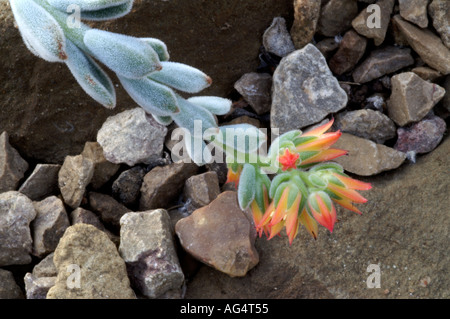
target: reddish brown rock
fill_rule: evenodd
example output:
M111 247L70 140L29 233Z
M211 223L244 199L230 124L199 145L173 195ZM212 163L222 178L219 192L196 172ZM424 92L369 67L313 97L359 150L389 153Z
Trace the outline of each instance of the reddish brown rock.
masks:
M329 62L329 66L332 72L338 75L341 75L351 70L357 64L364 54L366 49L367 44L367 40L365 37L358 35L355 31L351 30L346 32L341 42L338 50Z
M314 35L316 31L318 21L320 16L321 0L294 0L294 21L292 27L290 31L292 39L296 49L301 49L312 40Z
M352 0L329 0L321 9L320 18L318 24L318 33L325 36L335 36L348 30L351 26L351 21L355 18L358 13L358 6L356 1Z

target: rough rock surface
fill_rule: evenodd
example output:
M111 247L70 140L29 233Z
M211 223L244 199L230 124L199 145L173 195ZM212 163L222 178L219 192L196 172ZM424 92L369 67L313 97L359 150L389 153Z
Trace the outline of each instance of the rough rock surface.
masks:
M432 17L433 25L436 30L440 35L443 42L449 49L450 47L450 2L446 0L432 0L428 7L428 11L431 17Z
M252 72L243 75L234 85L235 88L243 97L255 111L258 114L263 114L269 112L271 107L271 98L272 76L266 73L260 73Z
M346 171L362 176L369 176L378 174L382 172L394 169L400 166L406 158L406 154L381 144L377 144L369 140L352 135L344 132L337 142L332 146L341 149L348 150L348 155L334 159L334 161L342 165Z
M125 214L131 210L129 209L115 200L115 199L108 195L95 192L89 192L89 204L93 211L99 215L101 220L105 223L116 227L120 227L120 218Z
M21 299L25 298L20 288L15 281L12 272L2 269L0 269L0 299Z
M413 70L410 71L415 73L423 79L430 82L435 82L441 79L442 78L442 74L439 72L431 68L422 66L423 67L418 67L411 69Z
M49 291L47 295L47 299L134 299L135 295L133 291L130 287L130 282L128 278L125 263L120 256L114 244L105 233L91 225L83 224L78 224L68 228L58 245L55 251L53 260L58 271L56 283ZM77 273L77 268L72 265L78 266L81 272Z
M197 259L208 265L231 276L243 276L258 263L259 259L258 254L253 245L254 241L254 236L253 225L246 213L240 210L237 200L236 192L228 191L223 193L208 205L195 211L189 216L178 221L175 228L176 233L180 240L181 244L186 251Z
M140 212L133 212L125 214L120 221L121 226L120 235L121 240L119 249L119 253L126 263L128 272L132 285L138 289L145 297L154 298L160 297L171 290L180 290L184 281L184 276L179 263L175 248L173 237L172 227L168 213L162 209Z
M347 95L329 69L325 59L317 48L313 44L308 44L302 49L295 51L286 57L282 59L280 64L276 70L273 77L273 87L271 115L271 128L280 128L280 134L293 129L298 129L318 122L324 118L330 113L339 111L346 106L347 100Z
M332 72L338 75L341 75L353 69L359 61L363 56L365 52L367 44L367 40L365 37L358 35L354 30L348 30L343 37L338 50L329 62L329 66Z
M428 25L427 6L430 0L399 0L399 6L400 14L404 19L417 25L422 28L426 28Z
M41 200L50 195L54 194L58 189L58 173L62 165L56 164L37 164L35 168L31 174L20 187L18 191L22 193L31 199L36 201Z
M263 33L263 44L266 51L276 55L280 57L284 57L295 50L295 48L290 35L287 29L286 24L286 20L281 17L277 17L273 19L272 23L267 30Z
M292 39L296 49L301 49L312 40L316 30L320 15L321 4L321 0L294 0L294 21L290 31Z
M196 209L200 208L209 204L213 200L220 194L220 190L218 177L215 172L208 172L193 176L187 179L184 188L184 197L189 203L188 211L192 212Z
M320 17L317 28L317 32L325 36L332 37L344 32L351 27L351 22L358 13L358 6L356 1L352 0L329 0L321 9Z
M32 240L30 229L30 223L36 216L36 212L32 201L22 194L15 191L0 193L0 266L27 264L31 262Z
M37 278L46 277L56 277L57 275L57 270L55 266L53 261L54 253L52 253L48 255L43 259L36 265L34 267L32 271L32 275Z
M24 278L26 294L26 299L46 299L47 294L51 287L55 285L56 281L56 277L36 277L31 273L27 273Z
M9 137L7 133L3 132L0 136L0 192L4 192L12 190L16 190L18 186L20 181L24 176L25 171L28 169L28 164L20 155L9 143Z
M146 173L145 169L139 166L136 166L132 168L121 173L118 177L113 183L112 188L112 193L115 198L124 205L129 206L133 205L139 200L140 190L143 180Z

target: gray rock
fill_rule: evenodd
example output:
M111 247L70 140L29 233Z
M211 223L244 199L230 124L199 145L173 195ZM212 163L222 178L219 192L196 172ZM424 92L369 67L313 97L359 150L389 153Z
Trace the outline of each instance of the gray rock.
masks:
M355 0L329 0L321 9L321 13L320 18L318 24L318 33L325 36L335 36L348 30L351 26L351 21L355 18L358 13L358 6Z
M290 33L294 44L296 49L301 49L312 40L316 31L318 21L320 16L321 0L294 0L294 21L291 28Z
M140 163L149 164L157 158L161 157L163 149L164 140L167 133L167 128L146 115L145 111L141 107L125 111L107 119L97 134L97 140L103 149L105 158L110 162L118 164L125 163L130 166Z
M160 208L168 208L172 203L181 193L183 187L186 180L198 171L198 166L193 163L178 162L162 167L156 167L146 174L141 188L140 209L142 211Z
M370 109L382 112L386 109L386 95L382 93L376 93L366 98L365 105L364 107L367 109ZM390 79L388 79L389 81L389 86L390 84Z
M32 271L32 275L36 278L47 277L56 277L57 275L57 270L55 266L53 261L54 253L50 253L36 265L34 267Z
M280 64L275 71L273 78L273 87L271 117L271 128L280 128L280 134L290 130L297 129L319 122L329 114L336 112L344 108L347 103L347 95L329 69L325 59L317 48L313 44L308 44L302 49L295 51L281 60Z
M413 72L419 76L424 80L431 82L436 82L442 78L442 74L440 72L428 67L422 67L417 67L412 69L411 72Z
M57 277L36 277L31 273L27 273L24 278L26 294L26 299L46 299L47 294L50 289L55 285Z
M56 283L49 291L47 295L47 299L134 299L135 295L133 291L130 287L130 282L127 276L126 265L120 256L114 244L105 233L91 225L83 224L77 224L68 228L55 251L53 260L58 272Z
M81 223L93 225L94 226L98 229L104 231L105 229L104 225L102 223L97 215L90 211L80 207L78 207L70 213L71 224L73 225Z
M271 98L272 76L266 73L259 73L253 72L245 74L235 83L234 87L243 97L255 111L256 113L261 115L270 111L271 105Z
M180 290L184 281L184 276L176 253L170 219L166 211L161 209L151 211L126 213L120 220L121 228L120 234L121 240L119 250L120 254L126 263L128 271L132 284L145 296L151 298L157 298L172 290Z
M188 211L192 212L197 209L207 205L219 195L220 193L219 181L216 172L207 172L202 174L192 176L186 180L184 188L184 196L189 204Z
M11 191L0 194L0 266L27 264L31 262L32 238L30 231L30 223L36 216L36 212L31 200L21 193L14 191Z
M4 192L12 190L16 190L18 186L20 181L24 176L25 171L28 169L28 164L20 155L9 143L9 137L7 132L3 132L0 136L0 192Z
M223 162L219 163L215 162L208 164L205 165L207 170L211 172L215 172L217 175L219 183L219 185L223 185L226 181L227 179L228 169L227 165L224 160Z
M353 30L348 30L350 31L346 32L339 46L339 49L329 62L329 66L332 72L338 75L341 75L353 69L359 61L363 56L365 52L367 44L367 39L359 35Z
M21 299L25 298L20 288L15 281L12 272L2 269L0 269L0 299Z
M335 37L333 38L326 38L315 44L315 45L326 59L328 60L339 47L340 46L340 42Z
M131 211L129 209L115 200L115 199L108 195L95 192L89 192L89 204L93 211L99 215L101 220L105 223L116 227L120 227L120 218L126 213Z
M84 158L81 154L76 156L67 156L58 174L58 184L65 203L69 206L74 209L80 205L84 195L86 187L90 182L92 178L94 170L94 164L90 159Z
M403 163L406 158L406 154L381 144L377 144L369 140L358 137L344 132L337 142L332 146L336 148L346 150L348 151L348 155L334 159L334 161L342 165L346 171L362 176L368 176L375 175L379 173L397 168Z
M410 49L405 48L405 49L390 46L372 51L369 57L356 68L353 73L353 78L356 83L365 83L381 77L384 75L395 72L414 63L414 59L411 55Z
M55 194L58 190L58 173L62 165L56 164L37 164L31 175L29 176L21 186L18 191L22 193L28 197L32 200L36 201L41 200L50 195Z
M138 201L140 193L140 189L146 172L142 167L138 166L132 168L121 173L119 176L114 182L112 186L112 192L113 196L126 206L134 205Z
M409 123L416 122L420 120L444 97L445 89L436 84L431 83L422 79L414 73L410 72L406 72L394 76L391 78L392 92L390 99L388 102L388 114L390 118L396 122L399 126L403 126Z
M434 27L439 34L443 42L449 49L450 47L450 2L446 0L432 0L428 7L428 11L432 19Z
M93 162L94 166L94 171L93 176L91 182L93 188L98 189L108 182L113 175L117 172L120 167L120 165L112 163L106 160L104 156L102 148L98 142L86 142L85 146L81 154L84 158L88 158Z
M259 257L254 245L255 236L254 231L254 227L248 216L239 208L236 192L228 191L221 194L207 206L198 209L189 216L178 221L175 228L176 233L180 240L181 244L186 251L200 261L212 267L233 277L238 277L245 276L249 270L255 266L259 261Z
M422 28L426 28L428 25L427 6L430 0L399 0L399 4L400 14L404 19L417 25Z
M336 126L344 132L364 138L369 139L379 144L383 144L385 141L395 137L396 135L396 127L393 121L381 112L368 109L352 111L343 114L339 114L336 119Z
M33 237L33 249L32 254L40 258L54 251L56 248L60 239L63 235L65 231L70 225L69 219L62 201L58 197L52 196L41 201L33 203L36 211L36 218L32 221L31 226Z
M281 17L277 17L273 19L271 26L266 30L263 35L263 44L266 51L274 54L278 56L283 57L287 55L295 50L295 48L290 35L287 29L285 19Z

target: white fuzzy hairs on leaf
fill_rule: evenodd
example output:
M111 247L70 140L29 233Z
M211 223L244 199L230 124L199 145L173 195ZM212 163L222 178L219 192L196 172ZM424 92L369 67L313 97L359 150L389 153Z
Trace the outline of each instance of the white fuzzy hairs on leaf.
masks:
M133 4L133 0L130 0L125 3L110 7L93 11L81 11L81 19L91 21L103 21L115 19L122 17L129 13L131 11Z
M74 5L79 6L82 11L92 11L99 10L119 5L126 3L129 0L46 0L49 4L58 9L65 12L70 5Z
M158 55L160 61L167 61L171 58L170 57L166 44L162 41L158 39L154 38L140 38L141 41L143 41L152 47Z
M186 99L191 103L204 108L214 114L219 115L224 115L228 113L231 109L232 101L228 99L214 96L196 96Z
M244 164L239 180L238 191L238 201L241 209L246 210L250 205L253 200L254 200L256 191L256 174L255 167L250 164Z
M10 2L13 13L23 39L30 51L36 55L49 62L63 62L67 57L65 52L66 40L63 30L54 18L43 8L31 0L15 0Z

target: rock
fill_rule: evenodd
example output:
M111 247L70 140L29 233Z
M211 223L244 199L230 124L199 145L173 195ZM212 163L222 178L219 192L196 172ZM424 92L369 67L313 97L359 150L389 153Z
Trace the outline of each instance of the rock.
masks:
M133 205L139 200L140 190L143 180L146 173L145 169L139 166L137 166L132 168L121 173L117 179L113 182L112 189L112 193L115 198L124 205L129 206Z
M450 49L450 3L446 0L432 0L428 7L428 11L432 19L434 27L439 34L444 44Z
M234 87L243 97L255 111L256 113L261 115L270 111L271 103L271 98L272 76L266 73L259 73L253 72L245 74L235 83Z
M380 9L380 27L373 27L371 23L375 22L372 18L375 12L372 10L367 10L368 8L364 9L351 23L354 29L360 34L370 39L373 39L376 46L381 45L384 41L389 24L395 1L393 0L381 0L376 3Z
M382 113L385 108L386 110L386 98L384 94L376 93L367 98L365 102L366 102L365 106L363 106L367 109L371 109ZM390 80L389 78L389 82L390 84Z
M414 154L422 154L430 152L438 146L442 139L447 127L445 121L439 117L435 116L427 117L419 122L405 128L401 127L397 129L398 139L394 147L397 150L405 153L410 152L414 152Z
M334 161L343 166L346 171L362 176L369 176L397 168L403 163L406 158L406 154L381 144L377 144L369 140L352 135L347 133L343 133L339 140L332 146L341 149L348 150L348 155L334 159Z
M391 78L392 92L390 99L388 102L388 114L390 118L396 122L399 126L403 126L409 123L419 121L444 97L445 89L436 84L431 83L422 79L414 73L410 72L406 72L394 76Z
M407 39L409 44L425 63L445 75L450 74L450 50L442 42L440 38L430 31L421 29L404 20L399 15L393 16L393 21L400 31Z
M167 211L161 209L157 210L126 214L120 219L121 229L120 234L121 240L119 252L126 263L128 272L132 283L144 296L151 298L156 298L161 296L171 290L178 290L182 287L184 280L184 276L179 263L175 248L170 219Z
M281 60L280 64L275 71L273 78L273 86L271 116L271 128L280 128L280 134L294 129L298 129L319 122L329 114L339 111L347 105L347 95L329 69L325 59L317 48L313 44L308 44L302 49L295 51Z
M93 162L94 166L94 171L93 176L91 182L93 188L98 189L108 182L113 175L117 172L120 166L111 162L107 161L103 154L103 150L100 144L96 142L86 142L85 146L81 154L84 158L88 158Z
M321 9L320 18L318 23L317 32L322 35L330 37L335 36L348 30L351 26L351 21L355 18L358 13L358 7L356 1L352 0L329 0Z
M428 26L427 7L429 0L399 0L399 4L400 14L402 18L417 25L422 28L426 28Z
M245 278L231 278L208 267L202 267L187 285L186 299L218 298L239 299L319 299L323 298L350 299L444 299L449 297L449 285L448 266L450 262L448 251L450 221L447 213L450 206L448 175L450 167L450 138L447 137L435 151L419 157L415 165L404 165L398 169L375 176L361 179L372 184L372 190L360 192L369 202L358 206L364 214L360 216L344 209L337 209L338 221L331 235L324 227L320 227L317 241L302 226L292 245L288 246L288 238L283 232L281 238L277 237L270 240L263 238L257 240L256 247L261 252L259 264ZM366 283L375 272L367 272L369 264L379 265L381 273L381 289L368 289ZM427 288L420 287L421 279L428 276L432 279Z
M196 173L198 169L197 164L191 163L178 162L162 167L156 167L146 174L141 188L140 209L142 211L160 208L168 208L176 198L180 195L185 182L188 178Z
M58 173L62 165L56 164L37 164L35 168L31 174L20 187L18 191L22 193L32 200L36 201L44 199L50 195L55 194L58 190Z
M0 192L4 192L17 189L19 182L24 176L25 171L28 169L28 164L20 155L9 143L9 137L7 132L3 132L0 136Z
M95 192L89 192L89 202L90 206L100 217L103 222L111 225L116 227L120 227L120 218L126 213L131 211L128 208L116 201L115 199L108 195Z
M253 230L254 226L244 212L240 210L237 200L237 196L235 192L228 191L221 194L213 201L209 205L199 209L194 212L189 216L177 222L175 230L181 244L186 251L197 259L210 266L233 277L243 276L258 263L259 257L254 245Z
M352 111L343 114L339 114L336 119L336 127L345 132L360 137L374 141L375 143L382 144L386 141L396 136L396 126L387 116L380 112L368 109Z
M192 176L186 180L184 188L184 197L188 204L188 211L192 212L197 209L207 205L219 195L220 193L219 181L216 172L207 172L202 174Z
M328 60L332 55L339 47L340 43L336 38L325 38L319 42L315 44L315 45L326 59Z
M320 15L321 1L319 0L294 0L294 21L290 31L291 37L296 49L301 49L307 44L311 42L315 34Z
M2 269L0 269L0 299L21 299L25 298L20 288L15 281L12 272Z
M207 164L205 165L207 170L211 172L215 172L218 178L219 184L219 185L223 185L226 181L227 180L228 168L226 163L225 160L223 162L219 163L215 161L213 163Z
M88 224L95 226L96 228L100 230L105 231L105 227L104 226L97 215L90 211L80 207L79 207L72 211L70 215L71 223L73 225L81 223Z
M411 72L413 72L419 76L424 80L431 82L435 82L442 78L442 74L439 72L431 68L427 67L416 67L411 70Z
M32 271L32 275L36 278L47 277L56 277L57 275L57 270L55 266L53 261L54 253L52 252L43 259L35 266L34 267Z
M65 203L72 208L76 208L80 205L84 195L86 186L89 184L92 178L94 170L94 164L90 159L84 158L81 154L76 156L67 156L58 174L58 184Z
M365 83L381 77L384 75L395 72L414 63L414 59L411 55L411 49L389 46L384 48L372 51L369 57L356 68L353 73L353 78L356 83Z
M272 23L268 29L264 32L263 37L263 44L266 51L276 55L280 57L284 57L295 50L295 48L290 35L287 29L286 24L286 20L281 17L277 17L273 19Z
M118 164L125 163L130 166L133 166L140 163L149 164L156 158L161 157L163 148L164 139L167 133L167 128L157 122L151 117L147 117L145 111L141 108L134 109L125 111L107 119L97 134L97 140L103 149L105 158L110 162Z
M53 259L58 272L56 283L49 291L47 295L47 299L134 299L135 295L130 286L125 263L119 255L115 245L108 237L105 233L91 225L83 224L77 224L68 228L57 247Z
M254 126L258 128L261 128L261 123L258 119L244 115L242 116L237 117L230 121L222 124L221 126L224 125L245 124L249 124Z
M0 266L17 265L28 264L32 261L30 254L32 250L32 237L30 231L30 222L37 216L32 201L22 194L15 191L0 193Z
M31 222L31 227L33 234L33 247L32 254L40 258L41 258L55 250L61 237L62 237L65 231L70 225L69 219L62 201L58 198L54 196L51 196L41 201L33 203L36 211L36 218Z
M331 71L337 75L341 75L353 69L359 61L363 56L365 52L367 44L367 38L358 35L355 31L351 30L346 32L340 44L339 49L329 62L329 66Z
M56 277L43 277L39 278L35 277L32 273L27 273L24 278L26 294L27 299L46 299L47 294L51 287L55 285L56 281Z

